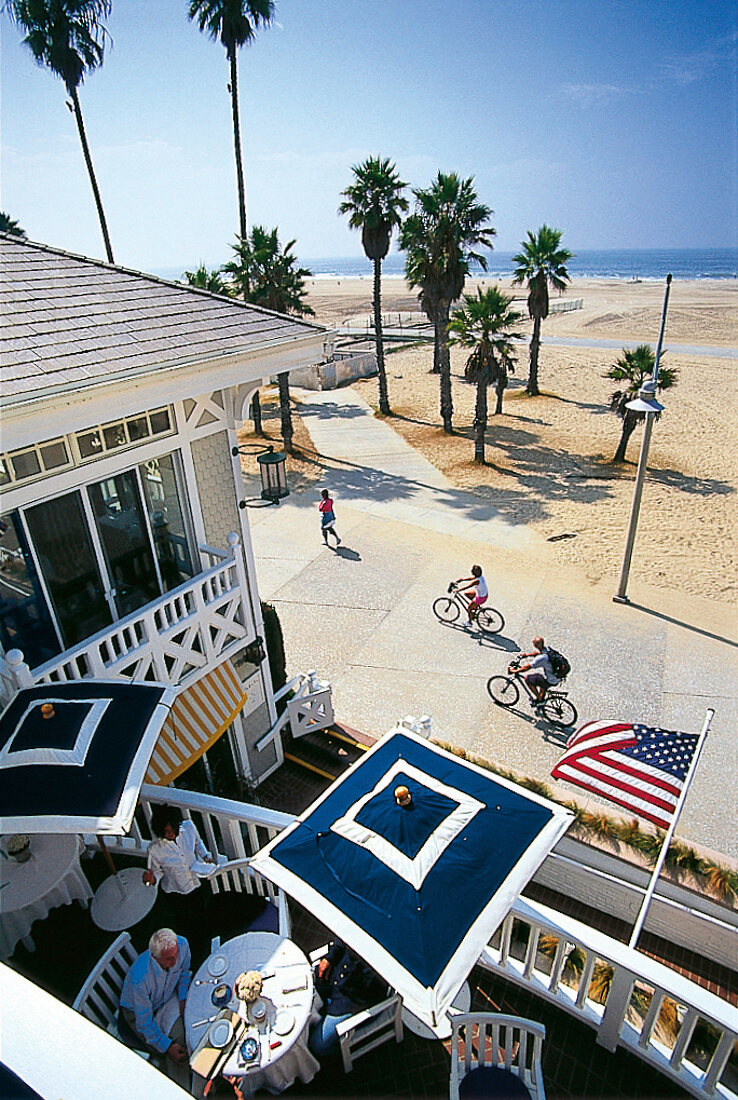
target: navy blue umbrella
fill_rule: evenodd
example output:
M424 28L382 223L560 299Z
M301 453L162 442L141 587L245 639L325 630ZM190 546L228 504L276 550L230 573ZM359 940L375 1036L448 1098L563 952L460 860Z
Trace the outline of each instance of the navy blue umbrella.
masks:
M130 827L147 766L162 727L177 693L171 688L160 684L83 680L69 683L47 684L19 691L0 716L0 833L73 833L124 834Z
M251 866L299 901L379 972L402 996L406 1008L436 1029L482 950L526 884L572 821L571 812L450 754L401 728L383 738L296 821L255 856Z

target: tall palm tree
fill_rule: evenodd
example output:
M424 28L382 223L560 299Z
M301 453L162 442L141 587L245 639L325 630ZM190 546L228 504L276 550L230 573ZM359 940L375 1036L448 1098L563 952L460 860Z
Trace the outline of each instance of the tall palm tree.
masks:
M214 269L209 271L205 265L201 263L195 271L186 270L184 273L185 280L189 286L226 296L229 296L229 289L219 269Z
M0 231L17 237L26 238L26 231L21 227L17 221L4 212L0 212Z
M434 370L440 374L440 409L444 431L451 433L453 412L448 335L449 314L452 304L460 297L471 262L475 262L484 270L488 269L485 256L473 250L480 246L491 248L495 231L489 222L492 210L479 201L471 177L462 180L456 173L445 174L440 171L429 189L414 189L415 209L403 223L400 233L400 247L406 254L406 276L410 286L419 288L419 302L434 326Z
M495 414L502 413L503 394L508 382L508 375L513 369L515 355L512 340L521 338L521 334L513 330L522 318L522 314L512 307L513 297L504 294L496 284L483 292L480 288L475 295L464 295L464 305L453 313L449 326L451 344L459 344L472 350L466 362L465 373L467 380L476 383L474 462L483 464L485 460L485 437L488 419L487 389L491 385L495 386L497 398Z
M622 419L621 437L613 461L624 462L628 442L636 426L645 419L645 413L627 408L627 404L636 398L644 382L652 378L655 361L654 350L647 344L642 344L633 349L624 349L620 357L603 376L624 384L624 388L615 391L611 396L610 408ZM667 389L676 384L678 373L676 368L664 367L662 357L659 362L659 374L657 389Z
M70 101L68 105L75 118L96 206L108 262L113 263L114 259L104 212L87 140L78 92L86 74L102 65L107 32L101 21L111 13L111 0L5 0L3 7L13 21L27 33L22 42L28 47L37 63L49 69L64 82Z
M256 224L248 238L241 238L232 248L236 256L221 269L231 277L234 289L246 301L278 312L299 315L313 314L313 310L304 300L306 292L303 280L313 274L306 268L296 266L297 258L292 251L296 241L290 241L282 248L279 243L277 227L269 231ZM277 375L279 387L281 428L285 451L292 453L293 428L290 407L288 371Z
M349 227L361 230L363 248L368 259L373 261L374 269L373 301L376 355L379 379L379 407L383 415L391 416L384 359L381 306L381 265L389 250L393 230L401 224L401 214L408 210L408 204L402 193L407 184L400 179L394 164L377 156L368 158L362 164L351 166L356 181L343 191L344 200L339 207L339 214L349 214Z
M208 34L213 41L220 41L225 49L230 69L230 82L228 87L231 97L235 157L238 194L240 237L246 239L248 231L240 126L238 95L238 74L237 53L238 49L254 41L258 28L271 25L275 10L274 0L189 0L189 20L196 20L200 30Z
M570 277L566 269L566 263L573 258L573 253L560 246L562 231L543 224L536 235L529 231L527 238L522 244L522 251L513 257L513 263L518 264L514 274L513 283L519 285L527 279L529 315L533 320L533 331L530 344L529 359L529 375L526 390L531 396L539 395L538 378L538 363L541 323L549 314L549 283L558 290L564 290Z

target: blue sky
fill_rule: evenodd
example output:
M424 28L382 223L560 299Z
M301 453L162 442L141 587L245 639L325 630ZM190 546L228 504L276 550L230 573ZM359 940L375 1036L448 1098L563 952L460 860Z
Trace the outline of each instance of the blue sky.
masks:
M716 247L736 244L736 42L738 7L731 0L327 0L277 0L276 24L240 53L239 69L249 222L279 227L282 240L295 238L301 258L361 255L360 239L336 213L352 164L376 153L390 157L411 186L427 186L438 169L474 176L480 198L493 208L499 250L515 249L526 232L545 221L563 229L569 248ZM86 78L80 97L117 263L149 270L228 260L238 224L226 53L186 19L187 0L114 0L108 27L112 40L102 69ZM105 255L76 131L61 82L35 64L15 28L2 16L2 209L20 222L30 238L93 256Z

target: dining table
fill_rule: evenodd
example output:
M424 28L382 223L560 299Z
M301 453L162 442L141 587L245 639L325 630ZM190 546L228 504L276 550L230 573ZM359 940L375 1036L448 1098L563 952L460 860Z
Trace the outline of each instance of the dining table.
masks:
M213 1045L220 1045L215 1032L222 1024L222 1010L228 1009L237 1014L241 1025L239 1036L219 1070L223 1075L241 1077L244 1095L252 1095L259 1087L277 1095L299 1080L307 1085L321 1067L306 1045L310 1027L319 1021L311 966L305 954L294 941L274 933L253 931L214 945L214 949L195 974L187 994L184 1019L188 1049L191 1053L206 1035L213 1035ZM250 1004L236 996L235 984L240 975L248 971L258 971L263 982L258 1000ZM200 1096L206 1082L193 1071L193 1093Z
M83 844L77 834L33 834L30 839L30 857L21 863L6 852L4 844L0 844L0 958L7 958L12 955L19 941L30 951L36 950L30 930L34 922L45 918L53 908L77 901L86 909L93 892L81 868L80 859Z

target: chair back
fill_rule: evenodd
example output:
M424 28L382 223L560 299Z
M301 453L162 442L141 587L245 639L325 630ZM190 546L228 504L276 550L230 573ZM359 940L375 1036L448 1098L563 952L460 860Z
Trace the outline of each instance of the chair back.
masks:
M401 1042L404 1036L402 1017L402 998L398 993L394 993L384 1000L369 1008L361 1010L353 1016L337 1025L336 1032L339 1040L344 1070L348 1074L353 1068L353 1062L365 1054L394 1038L397 1043Z
M92 1022L104 1029L115 1033L116 1029L115 1021L120 1003L121 990L128 972L138 956L131 942L131 937L126 931L118 936L91 971L74 1001L72 1007Z
M541 1068L542 1043L545 1038L545 1026L539 1023L514 1016L489 1013L469 1013L452 1016L450 1100L458 1100L460 1083L467 1074L480 1067L501 1068L521 1079L533 1100L546 1100Z
M286 896L281 889L270 882L251 868L249 857L223 863L207 880L214 895L225 893L241 893L264 898L276 909L279 934L284 937L290 937L291 925Z

